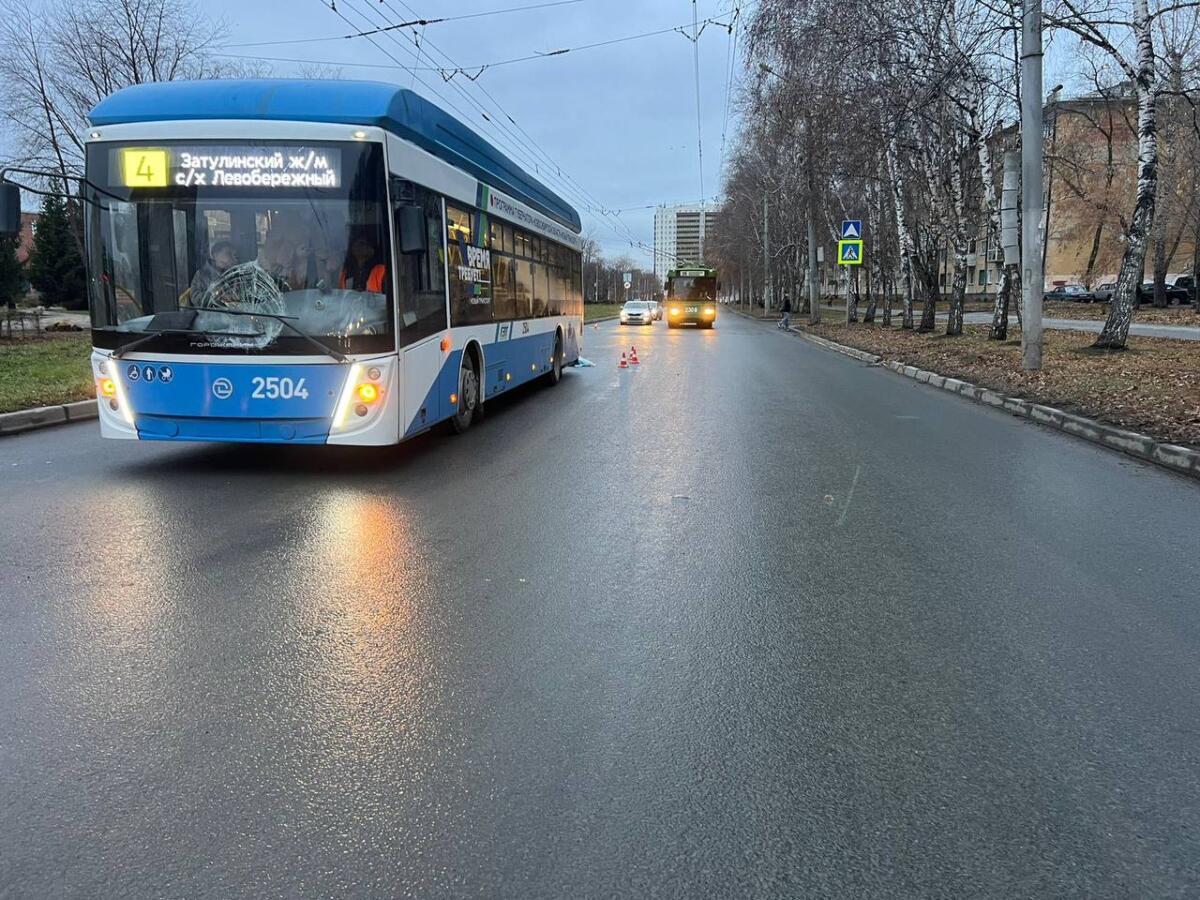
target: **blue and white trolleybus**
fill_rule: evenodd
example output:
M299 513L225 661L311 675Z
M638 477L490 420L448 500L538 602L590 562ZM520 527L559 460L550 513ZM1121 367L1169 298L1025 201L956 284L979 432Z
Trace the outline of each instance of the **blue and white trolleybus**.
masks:
M446 421L464 431L491 398L537 378L554 384L580 356L582 332L580 220L576 210L455 118L412 92L382 83L296 80L213 81L142 84L116 92L93 109L87 146L85 204L93 357L103 436L124 439L385 445L396 443Z

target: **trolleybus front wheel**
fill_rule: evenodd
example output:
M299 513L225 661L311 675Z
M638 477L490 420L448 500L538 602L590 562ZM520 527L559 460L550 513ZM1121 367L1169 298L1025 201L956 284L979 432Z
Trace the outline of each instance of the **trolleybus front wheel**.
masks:
M460 371L457 411L450 421L454 432L461 434L469 428L478 414L479 400L479 378L474 355L469 352L464 352L462 364Z

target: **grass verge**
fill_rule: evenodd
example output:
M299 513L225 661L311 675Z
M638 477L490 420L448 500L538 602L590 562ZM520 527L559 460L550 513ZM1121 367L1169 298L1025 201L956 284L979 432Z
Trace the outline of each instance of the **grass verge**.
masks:
M1010 327L1008 342L989 341L985 326L966 326L963 336L948 338L939 331L927 335L874 325L836 323L827 321L810 329L815 334L904 363L1110 423L1174 443L1200 448L1200 342L1130 337L1127 350L1119 352L1091 350L1092 334L1049 330L1044 333L1044 368L1039 372L1023 372L1019 328Z
M623 304L613 303L590 303L584 305L584 318L585 322L600 318L617 315Z
M95 391L89 360L91 349L90 332L48 336L42 339L0 344L0 413L35 407L59 404L93 398Z

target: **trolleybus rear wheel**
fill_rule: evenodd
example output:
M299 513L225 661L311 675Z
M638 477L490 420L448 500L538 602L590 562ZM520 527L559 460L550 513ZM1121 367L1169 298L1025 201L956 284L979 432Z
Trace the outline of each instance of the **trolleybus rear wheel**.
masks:
M562 368L563 353L561 333L556 333L551 369L544 377L547 385L552 386L558 384L562 376Z

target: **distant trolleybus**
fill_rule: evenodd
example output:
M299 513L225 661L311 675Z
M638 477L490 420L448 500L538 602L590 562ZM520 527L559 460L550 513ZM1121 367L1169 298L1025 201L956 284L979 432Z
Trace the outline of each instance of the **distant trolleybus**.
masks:
M464 431L491 398L537 378L553 384L580 357L582 330L580 218L574 209L457 120L411 91L380 83L294 80L147 83L119 91L94 107L86 156L86 231L95 374L103 436L126 439L391 445L446 421Z
M711 328L716 319L718 283L716 270L711 268L695 267L668 270L665 288L668 326L673 328L683 324L691 323L703 328Z

